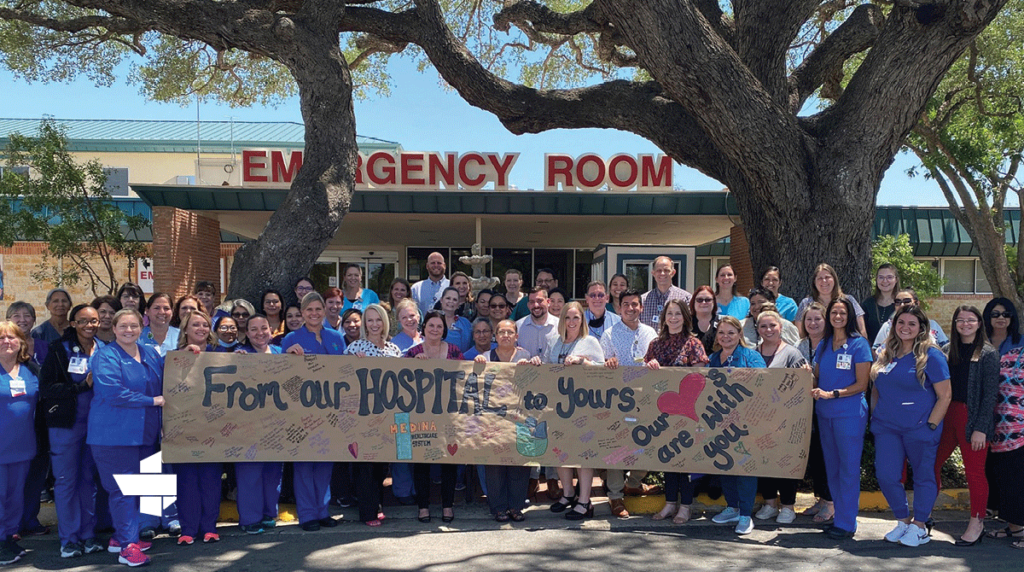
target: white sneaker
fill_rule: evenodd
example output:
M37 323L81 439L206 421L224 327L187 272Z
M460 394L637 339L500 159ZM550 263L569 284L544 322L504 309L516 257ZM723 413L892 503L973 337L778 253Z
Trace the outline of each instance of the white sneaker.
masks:
M785 507L780 510L778 515L776 519L776 523L781 524L792 524L796 518L796 514L794 510L787 507Z
M712 522L719 524L723 524L737 522L740 518L740 513L738 508L728 507L716 515L712 518Z
M930 540L927 530L916 525L908 525L906 533L899 539L899 544L904 546L915 547L928 543Z
M738 518L737 525L735 529L735 533L741 535L746 535L751 533L754 529L754 525L751 517L747 516L742 516Z
M773 506L768 504L764 504L760 509L754 516L760 520L766 520L775 517L780 514L779 509Z
M898 543L902 537L906 534L909 524L905 523L901 521L897 521L895 528L885 535L884 538L887 542Z

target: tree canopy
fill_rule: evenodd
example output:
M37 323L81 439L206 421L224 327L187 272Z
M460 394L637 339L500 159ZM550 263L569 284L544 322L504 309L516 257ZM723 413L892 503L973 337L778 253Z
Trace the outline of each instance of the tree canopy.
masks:
M673 158L722 182L736 195L754 266L779 265L790 275L809 276L817 262L828 261L841 273L848 289L858 294L867 286L870 267L870 232L879 182L947 69L995 16L1007 0L888 0L875 3L847 0L507 0L497 1L461 0L0 0L1 35L6 64L41 79L50 68L67 74L75 64L102 82L111 69L109 61L135 53L145 58L136 71L147 93L163 97L190 90L244 104L284 90L284 69L298 88L306 129L306 159L288 197L257 240L240 248L231 276L232 294L252 294L268 286L283 287L311 265L341 224L352 195L356 149L352 97L367 90L393 88L379 73L379 56L403 52L423 56L466 101L495 115L508 130L516 134L589 127L625 130L648 139ZM805 102L816 93L826 103L816 114L800 115ZM845 64L856 56L860 63L846 77Z

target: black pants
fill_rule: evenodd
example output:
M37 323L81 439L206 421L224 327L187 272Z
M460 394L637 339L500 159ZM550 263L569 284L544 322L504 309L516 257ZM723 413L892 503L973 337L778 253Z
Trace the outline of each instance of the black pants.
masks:
M345 499L350 500L357 496L353 473L354 473L353 466L359 463L343 462L334 462L332 469L332 473L330 485L331 489L331 500L336 501Z
M668 472L664 472L664 489L667 503L679 502L683 505L690 505L693 501L694 484L690 480L688 473Z
M424 463L415 463L413 467L413 473L417 504L420 509L429 508L431 484L430 479L430 464ZM457 466L452 464L442 464L441 469L441 494L442 508L451 508L454 504L454 500Z
M758 477L758 493L759 491L765 501L780 498L780 504L786 506L794 505L796 500L798 480L794 479L789 479L766 477Z
M487 497L489 506L493 514L503 513L509 510L522 511L525 507L528 490L531 467L523 466L488 466L484 467L487 490Z
M818 426L817 414L814 414L812 418L812 430L807 469L807 477L811 479L813 484L813 489L815 497L827 501L832 501L832 496L829 488L827 475Z
M997 453L989 452L988 457L992 462L995 479L993 488L998 491L999 499L999 517L1009 523L1018 526L1024 525L1024 487L1022 487L1022 475L1024 475L1024 446L1012 451Z
M359 519L365 523L376 519L383 502L383 482L386 471L386 464L378 463L362 462L364 463L353 463L353 477L358 497Z

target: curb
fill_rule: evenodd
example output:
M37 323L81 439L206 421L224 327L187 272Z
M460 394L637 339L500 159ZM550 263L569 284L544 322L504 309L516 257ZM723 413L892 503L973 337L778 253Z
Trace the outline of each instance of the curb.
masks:
M948 489L940 491L933 510L969 510L969 494L967 489ZM624 499L628 511L632 514L653 514L665 506L665 495L630 496ZM889 506L883 494L878 491L862 491L860 497L860 511L869 512L883 512L889 510ZM724 496L713 500L705 494L701 494L694 499L693 508L710 509L715 512L725 507L726 503ZM805 493L797 493L796 510L798 514L804 509L813 505L816 499L813 495ZM907 491L908 497L912 505L913 491ZM755 504L763 503L763 499L758 495Z

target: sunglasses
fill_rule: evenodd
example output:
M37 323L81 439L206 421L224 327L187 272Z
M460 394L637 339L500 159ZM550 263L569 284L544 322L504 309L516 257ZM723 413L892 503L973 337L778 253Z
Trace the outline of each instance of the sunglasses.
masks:
M500 305L489 305L489 308L494 309L504 309L508 307L507 305L502 304Z
M1014 314L1009 311L997 312L999 311L993 311L991 314L991 318L1013 318Z
M904 305L909 304L913 304L915 299L911 298L896 298L894 299L895 303Z

